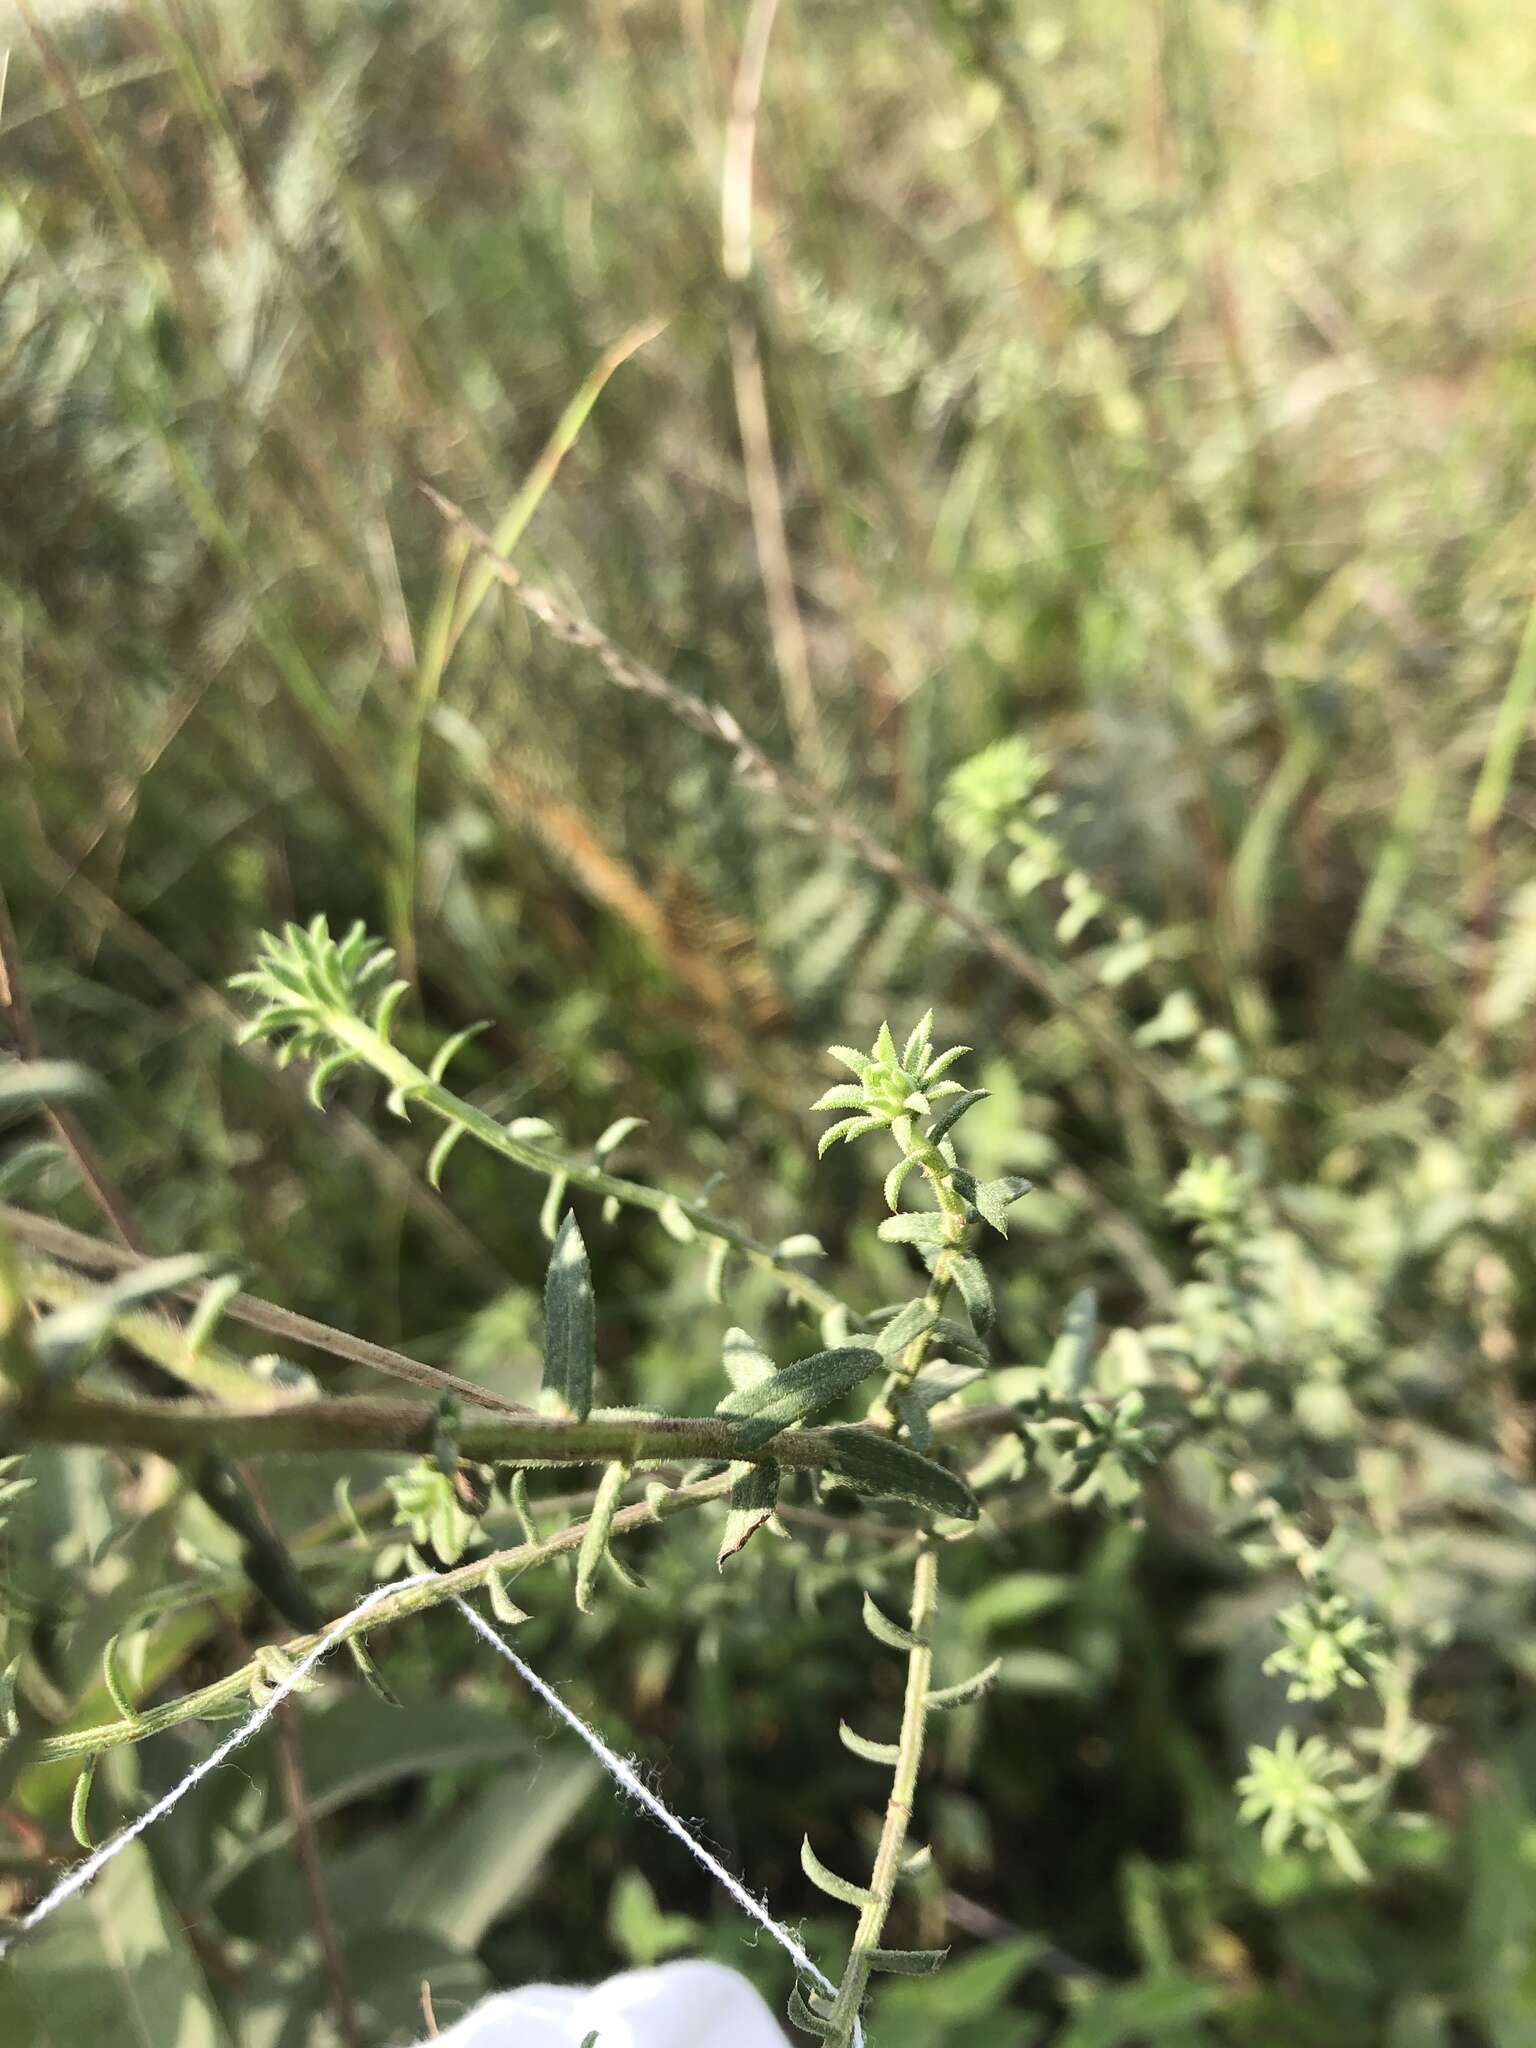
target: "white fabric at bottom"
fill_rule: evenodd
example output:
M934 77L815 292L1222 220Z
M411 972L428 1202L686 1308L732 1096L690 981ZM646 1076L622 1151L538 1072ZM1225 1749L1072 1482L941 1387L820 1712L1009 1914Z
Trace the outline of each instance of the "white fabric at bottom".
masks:
M597 2033L597 2048L789 2048L784 2035L756 1990L736 1972L709 1961L681 1961L621 1974L589 1989L536 1984L492 1997L438 2037L435 2048L578 2048L590 2033Z

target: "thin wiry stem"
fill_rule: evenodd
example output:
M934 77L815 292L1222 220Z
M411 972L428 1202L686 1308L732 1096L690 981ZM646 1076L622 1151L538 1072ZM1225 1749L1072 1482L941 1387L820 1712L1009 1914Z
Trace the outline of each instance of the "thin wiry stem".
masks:
M418 1103L502 1157L548 1179L563 1178L569 1184L666 1217L682 1216L698 1235L724 1242L774 1281L792 1299L821 1315L836 1313L856 1325L860 1320L836 1294L799 1270L774 1247L718 1215L704 1203L609 1173L590 1159L569 1154L540 1141L513 1136L504 1125L439 1082L362 1019L338 1010L326 1019L336 1041L377 1072L412 1103Z
M862 1909L833 2010L828 2040L832 2048L848 2048L901 1873L923 1752L932 1666L931 1637L937 1605L937 1556L930 1543L920 1550L914 1569L910 1626L915 1645L909 1650L901 1727L893 1782L869 1883L870 1901Z
M265 1662L257 1656L234 1672L200 1690L126 1718L37 1740L30 1752L33 1763L86 1756L134 1742L192 1720L218 1717L236 1710L265 1675ZM589 1525L579 1521L537 1542L527 1542L444 1572L429 1584L408 1586L369 1609L338 1641L360 1637L376 1627L424 1612L457 1594L468 1594L494 1577L511 1577L579 1548ZM732 1482L729 1472L680 1488L655 1503L647 1501L619 1510L612 1520L611 1535L621 1535L727 1495ZM289 1660L301 1658L318 1640L323 1630L290 1639L278 1647Z

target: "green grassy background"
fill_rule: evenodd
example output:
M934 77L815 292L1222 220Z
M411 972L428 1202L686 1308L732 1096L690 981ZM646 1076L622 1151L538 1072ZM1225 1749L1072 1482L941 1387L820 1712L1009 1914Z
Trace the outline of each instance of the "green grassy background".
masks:
M14 31L0 137L0 864L46 1049L84 1059L109 1085L90 1127L156 1249L238 1249L263 1294L521 1392L537 1328L540 1190L461 1150L439 1199L422 1186L423 1139L350 1084L325 1120L234 1029L222 982L282 918L364 919L401 949L423 1035L495 1019L463 1069L482 1102L589 1139L620 1111L647 1117L636 1163L678 1188L724 1175L720 1204L769 1239L811 1228L875 1300L900 1283L859 1155L811 1166L822 1047L936 1007L996 1094L966 1129L1041 1184L999 1264L1005 1357L1036 1359L1077 1287L1096 1285L1111 1325L1156 1324L1190 1262L1163 1198L1187 1156L1187 1128L961 931L787 819L658 707L621 695L492 591L445 658L454 565L421 478L494 527L533 474L544 486L516 560L631 651L720 703L928 876L1049 964L1117 1046L1154 1065L1177 1112L1219 1096L1220 1132L1335 1250L1280 1290L1298 1328L1391 1300L1443 1427L1477 1463L1429 1494L1423 1590L1472 1585L1432 1685L1447 1732L1417 1790L1425 1824L1363 1888L1299 1858L1264 1863L1233 1821L1232 1775L1283 1712L1258 1670L1267 1607L1175 1502L1136 1530L1025 1506L961 1562L945 1654L1003 1650L1004 1685L940 1745L923 1818L946 1873L908 1915L961 1958L936 1987L888 1991L876 2043L1513 2047L1536 2037L1530 1377L1536 925L1532 471L1536 450L1536 38L1501 0L1111 0L788 6L774 28L757 131L751 278L721 269L721 158L744 15L715 1L140 3ZM595 1974L685 1943L737 1962L781 1997L782 1974L651 1828L612 1801L439 1616L392 1659L407 1717L340 1689L306 1716L311 1789L369 2040L407 2039L422 1975L445 2014L488 1982ZM554 1579L523 1639L773 1901L835 1952L797 1868L799 1833L860 1858L872 1793L834 1727L890 1678L850 1624L857 1560L832 1539L798 1581L773 1556L716 1581L710 1532L683 1530L647 1554L648 1591L577 1618ZM125 2040L120 1972L166 1987L144 2040L264 2048L333 2038L268 1759L202 1794L35 1967L104 2041ZM609 1395L677 1406L707 1398L723 1319L664 1237L626 1217L602 1235L598 1280ZM1120 911L1078 937L1055 887L1011 894L986 834L943 829L947 778L981 747L1022 735L1046 762L1059 843ZM65 1625L68 1586L126 1602L215 1530L165 1514L127 1560L97 1550L122 1508L110 1461L58 1454L18 1578ZM5 1197L98 1228L67 1157L29 1132L0 1166ZM67 1787L35 1786L0 1879L67 1852ZM604 353L657 320L586 414L551 481L539 456ZM171 1778L187 1752L169 1739L114 1761L96 1797L121 1804ZM168 1683L228 1668L230 1635L164 1649ZM279 1477L290 1519L325 1513L332 1471ZM1200 1030L1145 1043L1172 991L1188 991ZM59 1711L86 1681L59 1627Z

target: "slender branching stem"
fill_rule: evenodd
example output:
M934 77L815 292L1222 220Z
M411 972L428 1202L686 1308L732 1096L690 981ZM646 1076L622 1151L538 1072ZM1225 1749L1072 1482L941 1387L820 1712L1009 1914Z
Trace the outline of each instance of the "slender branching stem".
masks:
M923 1751L932 1667L931 1639L937 1604L937 1554L929 1540L920 1549L914 1568L910 1626L915 1645L909 1650L901 1727L894 1778L869 1882L870 1901L863 1907L830 2019L829 2048L848 2048L901 1873Z
M855 1324L859 1320L840 1297L798 1269L774 1247L714 1213L706 1204L610 1173L596 1163L542 1142L512 1135L502 1123L438 1082L362 1018L337 1010L328 1020L336 1041L374 1069L408 1100L421 1103L446 1124L454 1125L498 1155L547 1179L561 1177L571 1184L630 1206L673 1217L681 1215L700 1236L723 1241L760 1271L766 1271L789 1297L819 1315L837 1312Z
M134 1742L192 1720L221 1717L235 1711L250 1697L252 1685L267 1676L267 1662L259 1657L202 1689L128 1717L42 1739L32 1745L31 1760L38 1763L81 1757ZM467 1595L493 1578L511 1578L580 1547L589 1524L581 1520L537 1542L527 1542L443 1572L428 1584L404 1587L357 1619L337 1641L344 1641L433 1608L455 1595ZM677 1489L655 1501L640 1502L619 1510L613 1517L610 1534L621 1535L724 1496L732 1483L728 1472ZM291 1638L279 1646L284 1657L297 1661L319 1640L319 1631Z

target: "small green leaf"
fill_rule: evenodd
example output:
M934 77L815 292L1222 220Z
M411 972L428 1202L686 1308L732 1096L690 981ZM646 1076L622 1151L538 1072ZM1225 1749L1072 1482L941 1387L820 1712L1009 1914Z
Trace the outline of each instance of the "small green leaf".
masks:
M903 1068L910 1071L920 1058L925 1063L930 1049L934 1022L934 1012L931 1006L910 1032L903 1049L901 1063Z
M675 1241L682 1243L692 1243L698 1232L676 1196L667 1196L657 1212L661 1225Z
M990 1283L981 1262L972 1255L962 1253L951 1260L949 1270L978 1334L984 1336L990 1332L996 1316Z
M884 1183L884 1198L888 1209L896 1212L902 1187L906 1179L919 1163L912 1156L904 1156L889 1170Z
M802 1841L801 1862L804 1872L818 1888L831 1897L856 1908L862 1908L874 1904L874 1893L839 1876L822 1863L806 1837Z
M773 1377L736 1390L717 1405L716 1413L737 1422L736 1442L744 1451L758 1448L783 1430L839 1400L883 1363L880 1352L866 1346L847 1346L819 1352L775 1373Z
M369 1690L382 1704L392 1709L401 1709L402 1702L383 1678L374 1659L361 1640L353 1638L348 1640L347 1647L355 1667Z
M723 1344L723 1366L733 1388L742 1391L776 1377L776 1366L748 1332L733 1325L726 1331Z
M775 1248L775 1257L782 1259L805 1258L826 1258L826 1251L819 1238L808 1232L800 1232L785 1238Z
M102 1655L102 1675L108 1694L121 1719L126 1721L134 1719L134 1709L124 1682L119 1657L120 1635L114 1634L105 1645Z
M545 1337L542 1385L563 1412L584 1420L591 1409L595 1358L595 1311L590 1266L585 1245L573 1212L562 1221L550 1258L544 1289Z
M868 1762L894 1767L900 1757L899 1745L892 1743L881 1743L861 1736L845 1722L839 1722L839 1739L853 1753Z
M568 1187L568 1175L562 1171L550 1176L540 1214L540 1230L546 1239L553 1241L557 1238Z
M732 1484L724 1533L717 1557L717 1568L723 1571L727 1561L738 1553L772 1515L777 1503L780 1481L780 1468L775 1462L766 1460L758 1464L738 1463L731 1467Z
M875 1639L888 1647L900 1651L907 1652L925 1647L925 1639L919 1637L906 1628L891 1621L877 1605L867 1590L863 1596L862 1614L865 1626Z
M708 1298L716 1305L724 1305L726 1293L726 1271L732 1248L727 1239L714 1237L710 1243L706 1266L705 1285Z
M905 1243L941 1247L945 1241L943 1218L936 1211L918 1211L892 1215L883 1220L878 1227L878 1236L887 1243Z
M456 1125L447 1125L432 1147L426 1166L426 1176L431 1188L440 1189L442 1172L454 1147L465 1134L464 1126Z
M898 1357L908 1345L934 1328L939 1319L937 1311L927 1299L920 1298L907 1304L880 1328L877 1341L882 1357L888 1360Z
M629 1472L627 1466L621 1462L614 1462L605 1467L578 1554L575 1595L577 1607L584 1613L591 1612L593 1586L610 1541L612 1525Z
M933 1974L941 1968L949 1953L948 1949L902 1951L874 1948L866 1952L871 1968L882 1973L909 1976L920 1976Z
M505 1579L501 1573L493 1571L487 1574L485 1584L490 1606L496 1619L507 1626L516 1626L529 1619L528 1613L515 1603L508 1593Z
M1011 1204L1030 1192L1033 1184L1023 1176L1005 1176L1000 1178L983 1182L978 1185L972 1198L978 1212L986 1222L1003 1236L1007 1236L1006 1210Z
M988 1354L985 1346L974 1332L964 1327L953 1319L941 1317L934 1323L932 1331L934 1341L942 1344L948 1349L956 1349L985 1361Z
M1002 1658L997 1658L968 1679L950 1686L929 1691L926 1695L925 1704L930 1709L951 1709L967 1705L983 1696L995 1680L1001 1668Z
M810 1106L813 1113L836 1109L855 1110L865 1101L864 1090L860 1085L850 1083L833 1085Z
M829 1477L855 1491L877 1498L901 1499L968 1522L976 1519L979 1511L976 1500L964 1482L949 1471L905 1446L863 1427L839 1426L825 1432L829 1454L825 1468Z
M625 1115L614 1120L599 1136L593 1146L593 1155L596 1162L600 1165L634 1132L644 1127L646 1119L633 1115Z
M463 1047L489 1027L489 1020L481 1020L466 1027L449 1037L439 1048L428 1068L429 1077L435 1083L441 1083L449 1065Z
M86 1758L77 1777L71 1802L71 1831L81 1847L90 1850L95 1846L89 1831L87 1810L98 1758L94 1753Z
M930 1125L928 1136L933 1144L938 1144L968 1111L978 1103L988 1098L991 1091L984 1089L967 1091L951 1099Z

